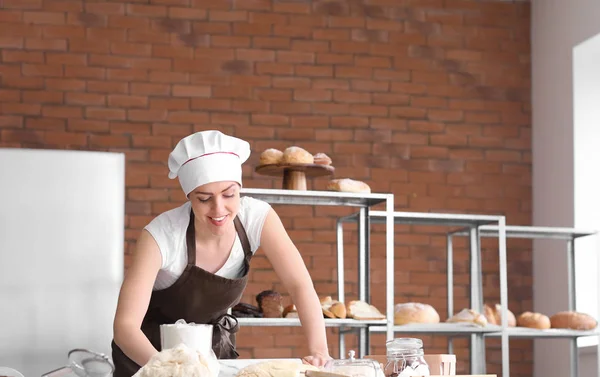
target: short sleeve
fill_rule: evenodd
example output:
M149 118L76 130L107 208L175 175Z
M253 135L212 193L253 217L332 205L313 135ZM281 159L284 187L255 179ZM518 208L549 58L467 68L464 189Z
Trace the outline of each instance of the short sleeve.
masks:
M239 216L243 226L247 234L251 249L253 253L260 247L260 243L263 226L267 216L271 208L270 204L261 200L245 196L241 198Z
M181 244L180 240L183 236L185 225L189 220L189 216L190 206L188 202L180 207L163 213L154 218L144 229L150 233L157 243L161 254L162 260L161 269L165 269L172 265L181 251Z

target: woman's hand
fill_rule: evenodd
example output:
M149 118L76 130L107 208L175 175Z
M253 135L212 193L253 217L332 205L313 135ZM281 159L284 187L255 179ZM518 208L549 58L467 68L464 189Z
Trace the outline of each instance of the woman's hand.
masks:
M318 367L323 367L326 363L328 361L333 359L327 354L319 353L315 353L315 354L308 356L304 357L302 360L303 363L312 365Z

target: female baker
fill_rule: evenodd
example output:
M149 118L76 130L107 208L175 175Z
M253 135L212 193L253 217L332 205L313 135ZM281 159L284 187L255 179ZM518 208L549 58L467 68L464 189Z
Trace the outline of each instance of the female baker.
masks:
M237 321L226 312L239 302L248 281L249 262L260 245L294 301L307 338L310 355L304 358L305 362L320 366L330 359L321 305L310 276L298 251L285 230L279 217L268 203L248 197L240 197L242 182L242 164L250 155L249 143L239 139L225 135L218 131L204 131L190 135L179 142L168 158L169 178L173 179L177 177L188 201L181 206L163 213L152 220L142 231L131 263L121 289L114 321L114 340L112 344L112 355L115 366L114 377L131 377L160 349L160 324L173 323L180 319L196 323L213 324L213 349L219 359L236 358L235 333L238 329Z

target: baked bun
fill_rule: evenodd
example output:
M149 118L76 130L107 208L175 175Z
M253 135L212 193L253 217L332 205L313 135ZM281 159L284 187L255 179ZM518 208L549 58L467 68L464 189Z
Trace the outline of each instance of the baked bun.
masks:
M314 164L314 158L312 154L302 148L296 146L292 146L285 149L283 153L282 160L281 162L285 164Z
M361 181L354 180L347 178L337 179L330 180L327 186L327 190L343 192L362 193L370 193L371 191L370 187L365 183Z
M352 318L358 320L381 320L386 319L385 315L380 312L376 307L363 301L358 300L354 300L347 303L346 308L348 318Z
M419 303L409 302L407 303L395 304L394 323L396 325L403 325L411 323L440 323L440 317L438 313L431 305Z
M284 153L277 149L271 148L267 149L261 153L259 163L261 165L275 164L279 164L281 161Z
M326 296L320 300L321 302L323 313L326 318L338 318L343 319L347 317L347 312L346 308L344 304L338 301L332 299L331 296Z
M519 315L517 319L517 326L522 327L540 329L548 329L551 327L551 323L549 317L543 314L534 312L526 311Z
M324 153L318 153L313 156L314 158L314 162L315 164L326 165L331 165L332 161L330 157Z
M267 290L260 293L256 296L256 300L259 308L263 314L263 317L268 318L278 318L282 317L283 309L282 303L282 299L281 295L277 292L271 290Z
M294 304L292 304L285 307L282 314L284 318L298 318L297 308L296 308Z
M571 311L562 311L564 312L559 312L550 317L551 328L563 329L584 330L591 330L596 328L598 323L593 317L587 314L579 312Z
M502 325L501 315L502 313L500 304L496 304L492 306L486 304L484 307L484 314L489 324L496 325ZM516 327L516 319L513 313L507 308L507 317L508 327Z
M476 311L471 309L465 308L448 319L447 322L452 323L472 323L481 326L486 326L488 323L486 317Z

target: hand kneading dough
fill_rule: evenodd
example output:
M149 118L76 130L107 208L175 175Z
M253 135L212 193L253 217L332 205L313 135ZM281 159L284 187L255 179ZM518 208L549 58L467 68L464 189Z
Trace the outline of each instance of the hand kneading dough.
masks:
M271 361L268 361L256 363L243 368L237 373L236 377L300 377L300 373L309 370L313 370L318 371L319 369L314 366L288 360L275 360Z
M439 323L440 319L439 315L435 309L430 305L426 304L409 302L410 303L400 303L395 306L394 325L403 325L411 323Z
M219 371L218 362L215 357L213 364L216 364L216 370L215 365L211 365L211 362L200 354L183 344L176 347L164 350L153 356L133 377L217 377Z
M314 158L312 154L301 148L296 146L287 147L283 153L282 163L289 164L314 164Z
M347 178L341 179L334 179L329 182L327 186L328 190L344 192L363 193L370 193L371 191L370 187L365 183L361 181L354 180Z
M271 148L262 152L260 156L260 162L259 160L260 165L277 164L281 162L284 153L279 150L272 148Z

